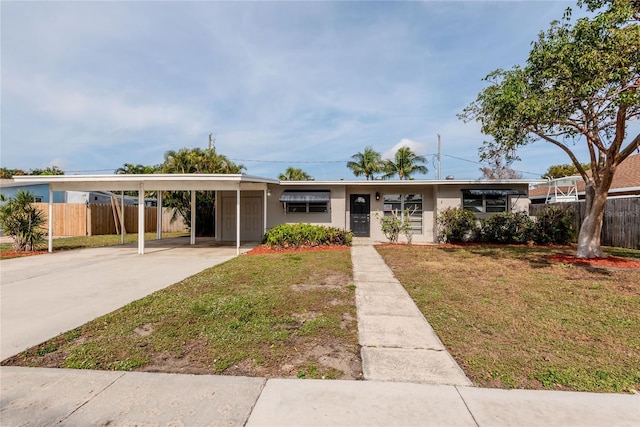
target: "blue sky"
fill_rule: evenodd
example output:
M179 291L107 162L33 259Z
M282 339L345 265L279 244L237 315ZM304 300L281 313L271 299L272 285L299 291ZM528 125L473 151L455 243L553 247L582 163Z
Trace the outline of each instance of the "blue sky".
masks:
M464 123L456 117L484 86L483 77L495 68L510 68L525 61L533 40L575 2L553 1L331 2L1 2L2 87L1 91L1 166L28 169L57 165L69 173L110 173L124 163L161 164L165 151L185 147L206 147L209 133L213 133L217 151L244 165L248 174L275 178L289 166L300 167L319 180L355 179L344 163L367 145L388 156L402 144L429 158L427 179L436 178L437 133L442 137L442 174L468 179L480 178L479 165L459 159L478 160L478 148L486 138L475 123ZM537 143L520 151L521 161L513 165L528 178L535 178L553 164L570 162L564 153L547 143Z

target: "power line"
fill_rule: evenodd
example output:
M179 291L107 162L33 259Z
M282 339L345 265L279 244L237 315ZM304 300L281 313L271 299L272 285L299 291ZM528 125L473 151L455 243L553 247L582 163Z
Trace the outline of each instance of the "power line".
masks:
M455 156L444 154L441 155L452 158L458 160L476 164L483 166L491 167L489 166L491 165L484 163L467 159ZM536 173L514 169L513 168L514 171L522 173L531 175L540 176L543 174L541 173Z
M263 163L287 163L291 164L306 163L310 163L308 164L315 163L319 164L326 163L346 163L349 161L347 160L321 161L297 161L263 160L239 159L234 158L230 158L230 160L240 162Z

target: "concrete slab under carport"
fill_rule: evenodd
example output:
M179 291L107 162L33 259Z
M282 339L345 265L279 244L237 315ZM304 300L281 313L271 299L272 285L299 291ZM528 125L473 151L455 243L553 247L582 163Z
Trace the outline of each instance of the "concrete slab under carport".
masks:
M236 257L236 247L217 243L210 239L198 239L196 245L190 245L188 237L149 241L147 256L138 256L136 245L126 245L76 250L4 260L0 261L0 281L1 331L0 359L4 359L96 318L208 268ZM244 253L255 245L246 244L240 247Z

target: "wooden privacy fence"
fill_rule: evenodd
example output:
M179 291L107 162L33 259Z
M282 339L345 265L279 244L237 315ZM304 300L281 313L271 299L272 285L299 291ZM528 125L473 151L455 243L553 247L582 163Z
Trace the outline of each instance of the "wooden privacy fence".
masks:
M116 234L116 217L112 205L108 204L91 204L53 203L53 236L85 236L111 234ZM176 232L187 231L187 227L180 216L176 221L172 222L173 208L162 208L162 232ZM138 233L138 207L126 205L123 210L125 229L126 233ZM145 232L156 232L157 218L157 207L145 207ZM48 225L48 218L49 206L46 202L33 204L44 213Z
M603 222L601 238L601 245L634 249L640 249L640 198L620 198L618 199L608 199L606 205ZM557 203L548 205L540 204L534 204L530 205L529 212L530 216L537 216L547 208L551 206L562 209L569 209L575 211L575 229L579 230L586 213L586 203L583 201L571 202Z

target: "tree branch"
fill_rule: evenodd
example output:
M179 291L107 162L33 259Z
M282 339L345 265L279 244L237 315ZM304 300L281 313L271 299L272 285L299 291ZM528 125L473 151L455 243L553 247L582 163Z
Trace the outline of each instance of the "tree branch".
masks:
M565 145L558 141L554 139L549 137L543 133L538 131L534 131L535 134L546 141L551 143L555 145L564 151L570 158L576 167L578 171L585 181L588 179L586 172L582 165L578 160L572 151ZM591 149L591 145L589 144L589 145Z

